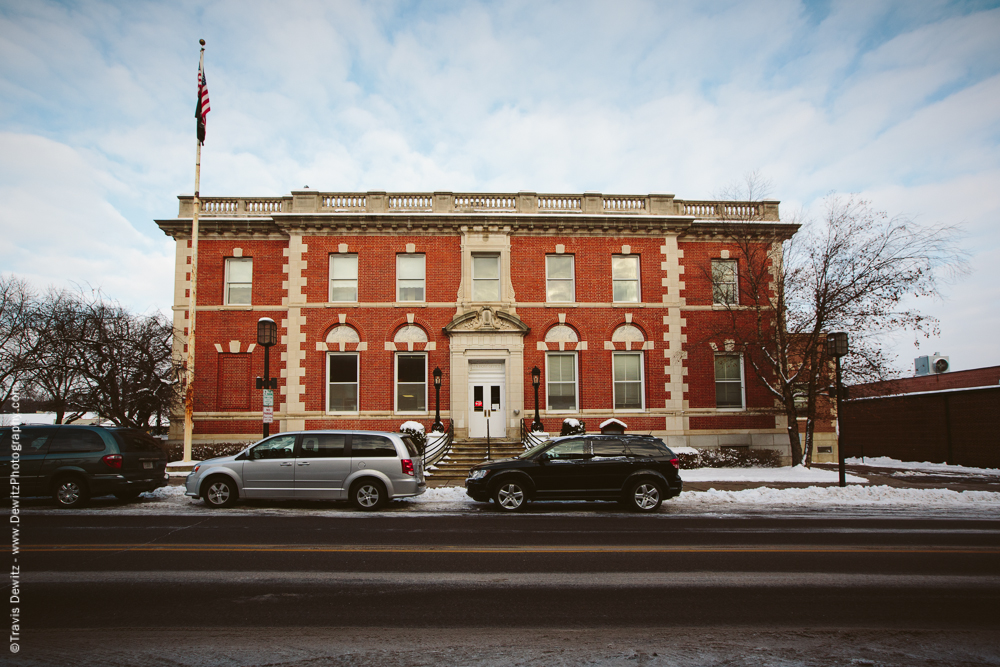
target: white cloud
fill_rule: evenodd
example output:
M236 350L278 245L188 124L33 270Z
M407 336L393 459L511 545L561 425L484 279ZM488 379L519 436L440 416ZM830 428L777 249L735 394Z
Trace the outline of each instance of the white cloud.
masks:
M140 307L171 303L172 244L152 222L176 214L176 195L193 191L194 95L198 37L207 39L206 68L212 101L200 189L208 195L283 194L303 186L332 191L385 190L672 192L684 198L705 198L756 167L773 180L785 215L800 207L809 210L830 190L863 192L879 207L929 220L966 220L973 232L973 273L945 304L929 303L924 309L943 318L942 352L951 348L956 367L1000 363L1000 351L986 341L997 328L998 296L989 269L996 265L1000 203L992 192L1000 166L1000 10L972 11L947 3L876 3L816 5L785 1L704 5L648 2L470 2L446 4L221 1L207 4L97 1L76 6L44 1L0 6L0 118L6 131L0 161L0 191L5 199L0 261L40 284L72 279L91 282Z

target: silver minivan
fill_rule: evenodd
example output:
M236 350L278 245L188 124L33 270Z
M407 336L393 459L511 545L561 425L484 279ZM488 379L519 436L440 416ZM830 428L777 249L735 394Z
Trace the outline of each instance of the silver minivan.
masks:
M372 431L315 430L283 433L256 443L237 455L211 459L197 464L186 480L186 495L194 498L202 497L208 507L219 508L231 506L240 498L257 499L302 499L349 500L360 510L378 510L394 498L413 497L426 491L421 457L414 442L404 434Z

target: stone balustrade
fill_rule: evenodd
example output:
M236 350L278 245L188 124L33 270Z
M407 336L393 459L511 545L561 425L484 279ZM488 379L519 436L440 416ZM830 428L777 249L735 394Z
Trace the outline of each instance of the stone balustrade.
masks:
M278 214L351 214L368 213L391 214L537 214L627 216L661 216L711 221L717 220L778 222L778 201L771 200L753 202L680 200L669 194L627 195L608 195L590 192L581 194L540 194L532 192L506 193L389 193L378 191L359 193L327 193L306 189L281 197L204 197L200 199L200 216L238 218L272 216ZM193 196L184 195L180 196L179 218L190 218L193 213Z

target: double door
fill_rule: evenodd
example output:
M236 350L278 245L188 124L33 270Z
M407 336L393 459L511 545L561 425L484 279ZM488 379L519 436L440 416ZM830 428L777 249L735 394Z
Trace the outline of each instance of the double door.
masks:
M505 372L504 362L469 363L469 437L476 438L502 438L506 437Z

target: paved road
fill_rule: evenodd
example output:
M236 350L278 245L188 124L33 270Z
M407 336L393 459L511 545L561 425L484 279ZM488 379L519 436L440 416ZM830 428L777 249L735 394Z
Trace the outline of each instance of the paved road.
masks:
M940 647L962 638L955 650L981 646L988 664L1000 664L996 647L1000 625L1000 520L899 518L650 516L579 514L570 510L539 515L353 515L338 517L226 515L196 516L41 514L26 517L20 555L27 652L35 635L37 654L83 646L97 637L116 637L115 645L157 646L173 633L216 648L236 641L242 651L264 636L297 637L298 646L328 651L337 636L346 643L336 651L367 651L370 665L376 652L409 636L410 659L398 652L386 664L418 664L415 646L467 646L452 656L452 664L493 664L467 644L479 632L504 645L504 631L535 648L519 657L531 664L561 647L571 665L587 644L606 636L656 639L669 646L734 627L745 634L817 632L826 646L829 633L867 633L908 646ZM743 645L729 632L729 649L743 655L756 640ZM205 664L257 664L249 653L234 662ZM656 647L630 648L652 659ZM117 665L98 644L102 662ZM925 633L916 639L900 639L901 633ZM564 636L576 636L567 655ZM939 640L927 641L928 634L945 632ZM276 644L259 646L261 657ZM701 665L689 654L682 662Z

